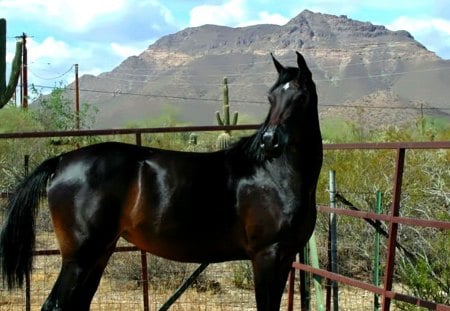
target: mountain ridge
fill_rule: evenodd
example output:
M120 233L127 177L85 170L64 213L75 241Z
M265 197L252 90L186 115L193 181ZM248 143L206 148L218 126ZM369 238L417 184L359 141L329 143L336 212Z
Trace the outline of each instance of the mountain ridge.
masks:
M179 112L181 121L197 124L214 124L214 112L221 109L222 78L228 76L231 108L259 120L267 113L266 97L267 91L277 78L270 58L270 51L285 65L295 65L295 49L305 56L317 85L319 97L319 109L324 116L330 108L345 107L345 103L362 101L366 110L397 104L399 110L409 109L408 116L419 115L418 106L425 107L426 113L448 117L448 107L450 72L450 61L443 60L414 39L407 31L392 31L383 26L350 19L343 15L338 16L305 10L284 25L265 24L234 28L225 26L209 25L187 28L173 34L163 36L138 55L129 57L111 71L95 76L84 76L80 78L81 100L97 106L100 110L97 127L123 127L126 123L154 118L169 104ZM378 119L370 121L370 126L383 126L391 123L405 121L403 117L380 119L377 112ZM382 105L375 103L376 98L395 99ZM393 96L368 96L382 91ZM348 120L354 119L353 113L349 112Z

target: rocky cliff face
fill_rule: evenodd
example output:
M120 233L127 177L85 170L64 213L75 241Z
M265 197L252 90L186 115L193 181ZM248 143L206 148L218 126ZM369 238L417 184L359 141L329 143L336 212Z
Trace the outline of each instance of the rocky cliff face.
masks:
M339 111L343 118L352 118L352 109L346 110L346 106L356 106L361 102L369 114L377 109L384 109L387 115L390 111L380 107L399 106L396 112L408 111L408 116L420 113L415 109L419 101L423 107L448 107L450 71L441 69L450 66L450 62L442 60L419 43L407 31L390 31L383 26L352 20L346 17L304 11L283 26L273 25L260 25L238 28L208 25L186 29L161 38L138 56L130 57L112 71L95 77L81 77L80 82L82 99L101 108L98 127L123 126L126 121L148 119L157 116L164 105L171 105L178 108L182 120L197 124L214 124L214 112L221 107L221 82L224 76L228 77L232 108L260 120L266 113L266 92L277 77L268 53L272 52L285 64L295 64L295 50L300 51L306 58L318 87L320 111L326 116L328 111ZM400 121L405 118L393 118L391 113L389 118L367 121L374 126ZM445 115L449 110L433 109L433 113Z

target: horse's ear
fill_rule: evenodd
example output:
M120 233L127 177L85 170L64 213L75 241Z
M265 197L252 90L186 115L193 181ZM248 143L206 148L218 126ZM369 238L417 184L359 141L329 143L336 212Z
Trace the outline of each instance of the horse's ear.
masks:
M298 79L300 80L311 79L312 77L311 71L309 69L303 56L297 51L296 50L297 58L297 63L299 70L299 74Z
M273 54L274 53L270 53L271 56L274 64L278 73L280 74L284 69L284 66L279 63L275 58Z

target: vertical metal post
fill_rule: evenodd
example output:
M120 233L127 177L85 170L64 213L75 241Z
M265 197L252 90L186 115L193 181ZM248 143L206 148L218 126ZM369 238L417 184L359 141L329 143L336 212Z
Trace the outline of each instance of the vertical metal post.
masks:
M141 273L143 292L143 299L144 311L149 311L149 306L148 287L148 283L149 285L148 279L147 258L147 254L144 250L140 252L141 258ZM136 133L136 144L140 146L141 146L142 142L141 133Z
M142 136L140 132L135 134L136 136L136 145L141 146L142 144Z
M296 269L292 267L291 267L288 280L288 306L287 310L289 311L293 311L294 290L295 282L295 275Z
M326 289L325 308L326 311L330 311L331 309L331 303L332 293L331 291L332 287L332 283L331 279L327 278L326 279L326 286L325 284ZM331 232L330 219L328 225L329 226L328 230L327 253L327 271L331 271Z
M26 310L26 311L30 311L31 309L31 284L30 273L27 273L25 277L26 288L25 289ZM26 178L29 174L29 160L30 156L29 155L25 155L24 158L24 175Z
M301 311L309 311L310 309L310 300L311 296L310 287L310 280L309 273L303 270L300 270L300 289L301 307ZM299 259L300 263L305 264L308 262L308 247L304 247L300 252L299 255Z
M330 253L331 257L330 260L331 272L338 273L337 262L337 229L336 216L334 213L330 213L329 219L330 245ZM335 171L330 169L329 174L329 186L330 208L336 208L336 188ZM339 311L339 305L338 286L337 282L333 280L331 283L333 296L333 311Z
M316 310L319 311L324 311L324 302L322 289L321 284L321 277L316 275L313 275L313 281L315 289L316 301ZM309 247L310 262L311 266L318 269L319 268L319 264L317 251L317 247L316 243L315 234L313 233L308 243Z
M389 230L387 256L384 277L384 284L382 302L382 311L390 311L390 303L391 299L385 294L392 289L395 259L396 244L398 229L398 224L391 219L389 225ZM397 151L396 165L394 178L393 199L390 212L390 216L393 217L399 216L399 215L402 181L403 176L405 153L405 148L399 148Z
M380 260L379 256L380 248L380 233L377 231L375 231L374 242L374 247L373 280L373 284L378 287L379 285L379 272ZM377 190L376 195L376 202L374 207L376 215L377 214L381 214L382 200L382 192ZM380 307L379 296L378 294L374 294L374 311L378 311Z
M21 91L22 96L21 100L22 100L21 104L23 109L27 109L28 107L28 81L27 54L26 40L27 36L24 32L21 37L22 39L22 72L21 76L22 86L22 93Z
M24 155L24 177L27 177L29 174L29 162L30 156L28 155Z
M141 273L142 277L143 295L143 299L144 311L149 311L149 306L148 287L148 278L147 259L147 255L145 251L141 251L141 266L142 270Z

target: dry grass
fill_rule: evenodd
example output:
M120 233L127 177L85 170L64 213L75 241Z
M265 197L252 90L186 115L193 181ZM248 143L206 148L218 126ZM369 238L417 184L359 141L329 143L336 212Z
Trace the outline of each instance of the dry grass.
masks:
M256 310L253 290L236 289L231 280L230 263L210 265L205 272L208 279L217 279L221 290L201 290L194 288L188 289L170 309L172 311L247 311ZM91 306L91 311L120 311L143 310L143 291L141 281L119 280L106 274L103 278ZM49 292L57 276L57 270L59 266L59 256L40 256L36 261L36 268L31 281L31 310L40 310L42 304ZM340 291L340 309L349 311L372 310L373 295L365 291L341 286ZM16 311L25 310L25 298L24 291L7 292L0 289L0 310ZM169 298L173 290L161 287L150 280L149 293L150 310L155 311ZM283 298L281 310L287 310L287 293ZM299 310L299 296L297 291L295 297L295 309ZM316 310L313 291L312 310ZM138 251L135 256L140 256Z
M236 288L233 282L233 271L232 266L237 263L211 264L202 274L202 286L195 286L187 290L169 310L174 311L245 311L256 310L253 290L242 289ZM136 263L129 260L133 258L139 262L140 252L132 252L128 253L117 253L113 255L96 294L91 305L91 311L118 311L143 310L143 292L142 281L138 278L131 277L127 267ZM31 282L31 310L40 310L56 279L60 265L60 258L57 254L52 256L39 256L35 258L34 267ZM151 276L149 282L149 298L150 310L158 310L169 297L186 276L190 274L198 265L186 265L186 267L179 279L163 280L157 278L152 281ZM342 310L355 311L372 309L373 295L365 291L350 288L340 287L340 306ZM16 311L25 310L25 294L23 289L9 292L0 286L0 310ZM56 247L53 232L39 233L37 240L38 249L52 249ZM287 292L283 298L281 310L287 310ZM299 296L298 291L295 295L295 309L299 309ZM314 299L312 299L312 308L316 310ZM174 265L171 261L165 265Z

